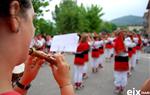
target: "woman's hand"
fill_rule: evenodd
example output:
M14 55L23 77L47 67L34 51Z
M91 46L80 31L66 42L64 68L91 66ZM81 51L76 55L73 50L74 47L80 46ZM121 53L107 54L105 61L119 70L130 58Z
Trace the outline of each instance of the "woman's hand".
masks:
M64 57L60 54L55 54L53 57L55 58L54 62L56 63L53 63L57 65L49 65L51 66L54 77L57 82L60 88L61 87L68 85L71 85L71 81L70 70L70 65L65 61Z
M44 60L36 57L30 56L29 57L25 63L25 68L24 73L20 80L20 83L24 85L29 85L30 84L32 80L34 80L41 66L44 62Z
M144 94L144 92L147 92L150 93L150 79L147 80L144 83L141 89L141 95L146 95L146 94ZM147 95L149 95L147 94ZM142 93L143 92L143 93Z

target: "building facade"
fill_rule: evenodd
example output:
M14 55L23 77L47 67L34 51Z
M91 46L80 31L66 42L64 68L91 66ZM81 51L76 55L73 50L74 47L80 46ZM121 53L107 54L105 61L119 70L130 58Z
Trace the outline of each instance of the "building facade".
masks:
M150 39L150 0L148 2L147 9L146 7L147 10L144 14L144 20L145 18L144 24L144 28L145 32L148 36Z

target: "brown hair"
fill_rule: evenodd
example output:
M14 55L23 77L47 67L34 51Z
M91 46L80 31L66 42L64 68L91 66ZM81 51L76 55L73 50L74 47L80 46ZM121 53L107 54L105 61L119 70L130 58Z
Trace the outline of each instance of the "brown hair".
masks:
M81 42L87 42L88 34L84 33L81 35Z

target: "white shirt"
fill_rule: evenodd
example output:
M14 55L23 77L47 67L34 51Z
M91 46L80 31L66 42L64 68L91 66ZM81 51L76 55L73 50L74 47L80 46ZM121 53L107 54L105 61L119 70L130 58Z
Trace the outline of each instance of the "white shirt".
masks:
M92 47L93 49L97 49L103 45L104 43L104 41L102 40L100 41L94 41Z

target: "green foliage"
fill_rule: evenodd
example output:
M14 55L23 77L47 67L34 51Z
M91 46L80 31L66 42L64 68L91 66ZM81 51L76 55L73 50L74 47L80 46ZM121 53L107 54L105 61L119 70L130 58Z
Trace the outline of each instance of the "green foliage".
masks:
M33 3L34 10L36 14L36 17L33 22L36 29L35 35L40 34L49 34L54 35L53 31L52 33L53 29L53 25L52 22L44 20L44 19L39 17L43 16L44 12L48 12L49 10L47 8L48 4L49 6L49 1L47 0L32 0L32 5Z
M52 22L44 20L45 19L41 18L36 20L37 22L36 21L37 24L36 35L39 34L53 35L56 33L53 33L53 28L54 30L53 26L54 27L52 23Z
M61 34L63 33L63 34L68 32L72 32L76 31L78 22L77 10L77 6L76 3L71 0L65 0L61 3L60 4L58 8L58 6L54 7L56 8L54 14L53 12L53 17L56 23L56 31Z
M55 11L52 13L54 22L53 24L51 21L47 21L40 17L42 16L44 12L47 12L46 8L49 4L48 0L32 0L33 6L35 11L37 15L36 19L34 20L34 24L36 28L36 34L48 34L52 35L68 33L75 32L80 32L78 33L87 32L97 32L102 31L111 32L117 28L116 25L112 24L108 22L104 22L101 18L104 14L102 12L102 7L96 5L92 5L89 7L85 7L82 3L79 7L75 1L76 0L62 0L58 7L56 4L55 8ZM46 10L43 10L44 9Z
M42 16L44 11L42 8L46 8L49 4L49 2L45 0L32 0L33 7L35 12L37 15L37 17ZM46 13L48 10L45 10Z
M102 12L102 8L97 6L98 5L92 5L92 6L87 8L87 14L86 19L88 20L89 24L89 30L87 31L91 32L95 32L94 31L98 32L100 29L100 25L102 21L100 18L100 17L104 15Z
M97 6L98 5L92 5L91 7L85 8L83 5L79 6L75 4L77 3L72 0L63 0L62 4L61 2L58 8L58 6L55 7L55 12L53 13L53 17L56 23L56 28L59 33L77 32L88 32L99 31L100 27L100 25L102 21L100 18L103 14L102 12L101 14L102 8Z
M109 33L112 32L117 29L117 26L115 24L108 22L103 22L101 23L101 27L100 31L104 31Z
M137 33L141 32L135 28L132 30L136 33Z
M83 32L88 31L89 31L88 27L90 22L88 20L87 18L86 20L87 12L86 8L82 5L78 7L78 27L77 31Z

